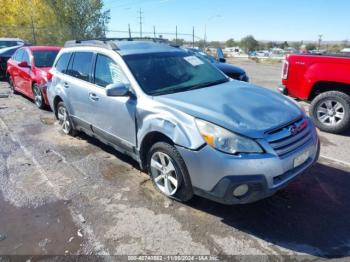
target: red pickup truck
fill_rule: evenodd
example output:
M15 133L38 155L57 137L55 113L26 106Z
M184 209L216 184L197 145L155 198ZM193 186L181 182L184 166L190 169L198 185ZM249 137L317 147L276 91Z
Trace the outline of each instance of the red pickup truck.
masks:
M310 55L287 55L282 68L282 86L278 89L284 94L302 100L311 102L311 106L309 112L316 125L320 130L332 133L341 133L347 130L350 126L350 57L338 56L330 56L324 55L320 56Z

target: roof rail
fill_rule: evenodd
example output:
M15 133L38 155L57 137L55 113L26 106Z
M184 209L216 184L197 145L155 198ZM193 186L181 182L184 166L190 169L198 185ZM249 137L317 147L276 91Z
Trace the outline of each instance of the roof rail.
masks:
M162 38L144 37L122 37L118 38L100 38L95 40L106 41L152 41L158 43L169 43L169 40L167 39Z
M118 50L118 48L116 44L111 40L107 39L92 39L90 40L71 40L66 42L64 46L65 47L70 47L85 46L96 47L100 47L112 50Z

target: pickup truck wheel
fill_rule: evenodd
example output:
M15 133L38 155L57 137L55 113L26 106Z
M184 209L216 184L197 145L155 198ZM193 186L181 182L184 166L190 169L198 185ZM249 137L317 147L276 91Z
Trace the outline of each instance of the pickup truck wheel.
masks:
M317 127L321 130L326 132L338 134L343 132L347 130L350 125L350 96L344 93L336 91L329 91L321 94L314 99L311 104L310 110L310 114L314 121Z
M148 171L154 185L157 190L168 197L176 200L182 202L186 202L190 200L193 196L192 186L185 163L181 156L178 152L175 147L167 143L160 142L153 145L148 154L147 161L148 167Z

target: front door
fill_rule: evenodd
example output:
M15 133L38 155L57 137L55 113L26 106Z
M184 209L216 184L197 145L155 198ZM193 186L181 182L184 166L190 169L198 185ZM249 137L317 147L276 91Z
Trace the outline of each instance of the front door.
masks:
M136 104L137 99L129 96L125 97L107 97L106 94L105 89L109 84L118 83L123 83L127 86L129 86L129 82L116 62L112 59L104 55L98 54L96 58L94 73L94 85L89 89L90 101L94 109L91 113L90 117L93 124L94 131L107 140L116 145L128 149L132 149L136 144L135 118Z

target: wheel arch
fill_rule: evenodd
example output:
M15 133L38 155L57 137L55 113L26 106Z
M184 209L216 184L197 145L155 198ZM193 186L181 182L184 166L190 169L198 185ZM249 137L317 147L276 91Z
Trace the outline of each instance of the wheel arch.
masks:
M58 95L56 95L53 101L53 110L56 118L58 118L57 111L57 107L60 102L63 102L63 99Z
M147 155L152 146L156 143L161 142L165 142L171 145L175 144L173 140L169 137L161 132L157 131L153 131L145 135L140 144L140 148L139 152L140 156L140 166L144 171L147 167Z
M316 83L313 86L308 99L310 101L314 100L317 96L323 93L331 91L337 91L342 92L350 96L350 84L338 82L328 81L320 81Z

